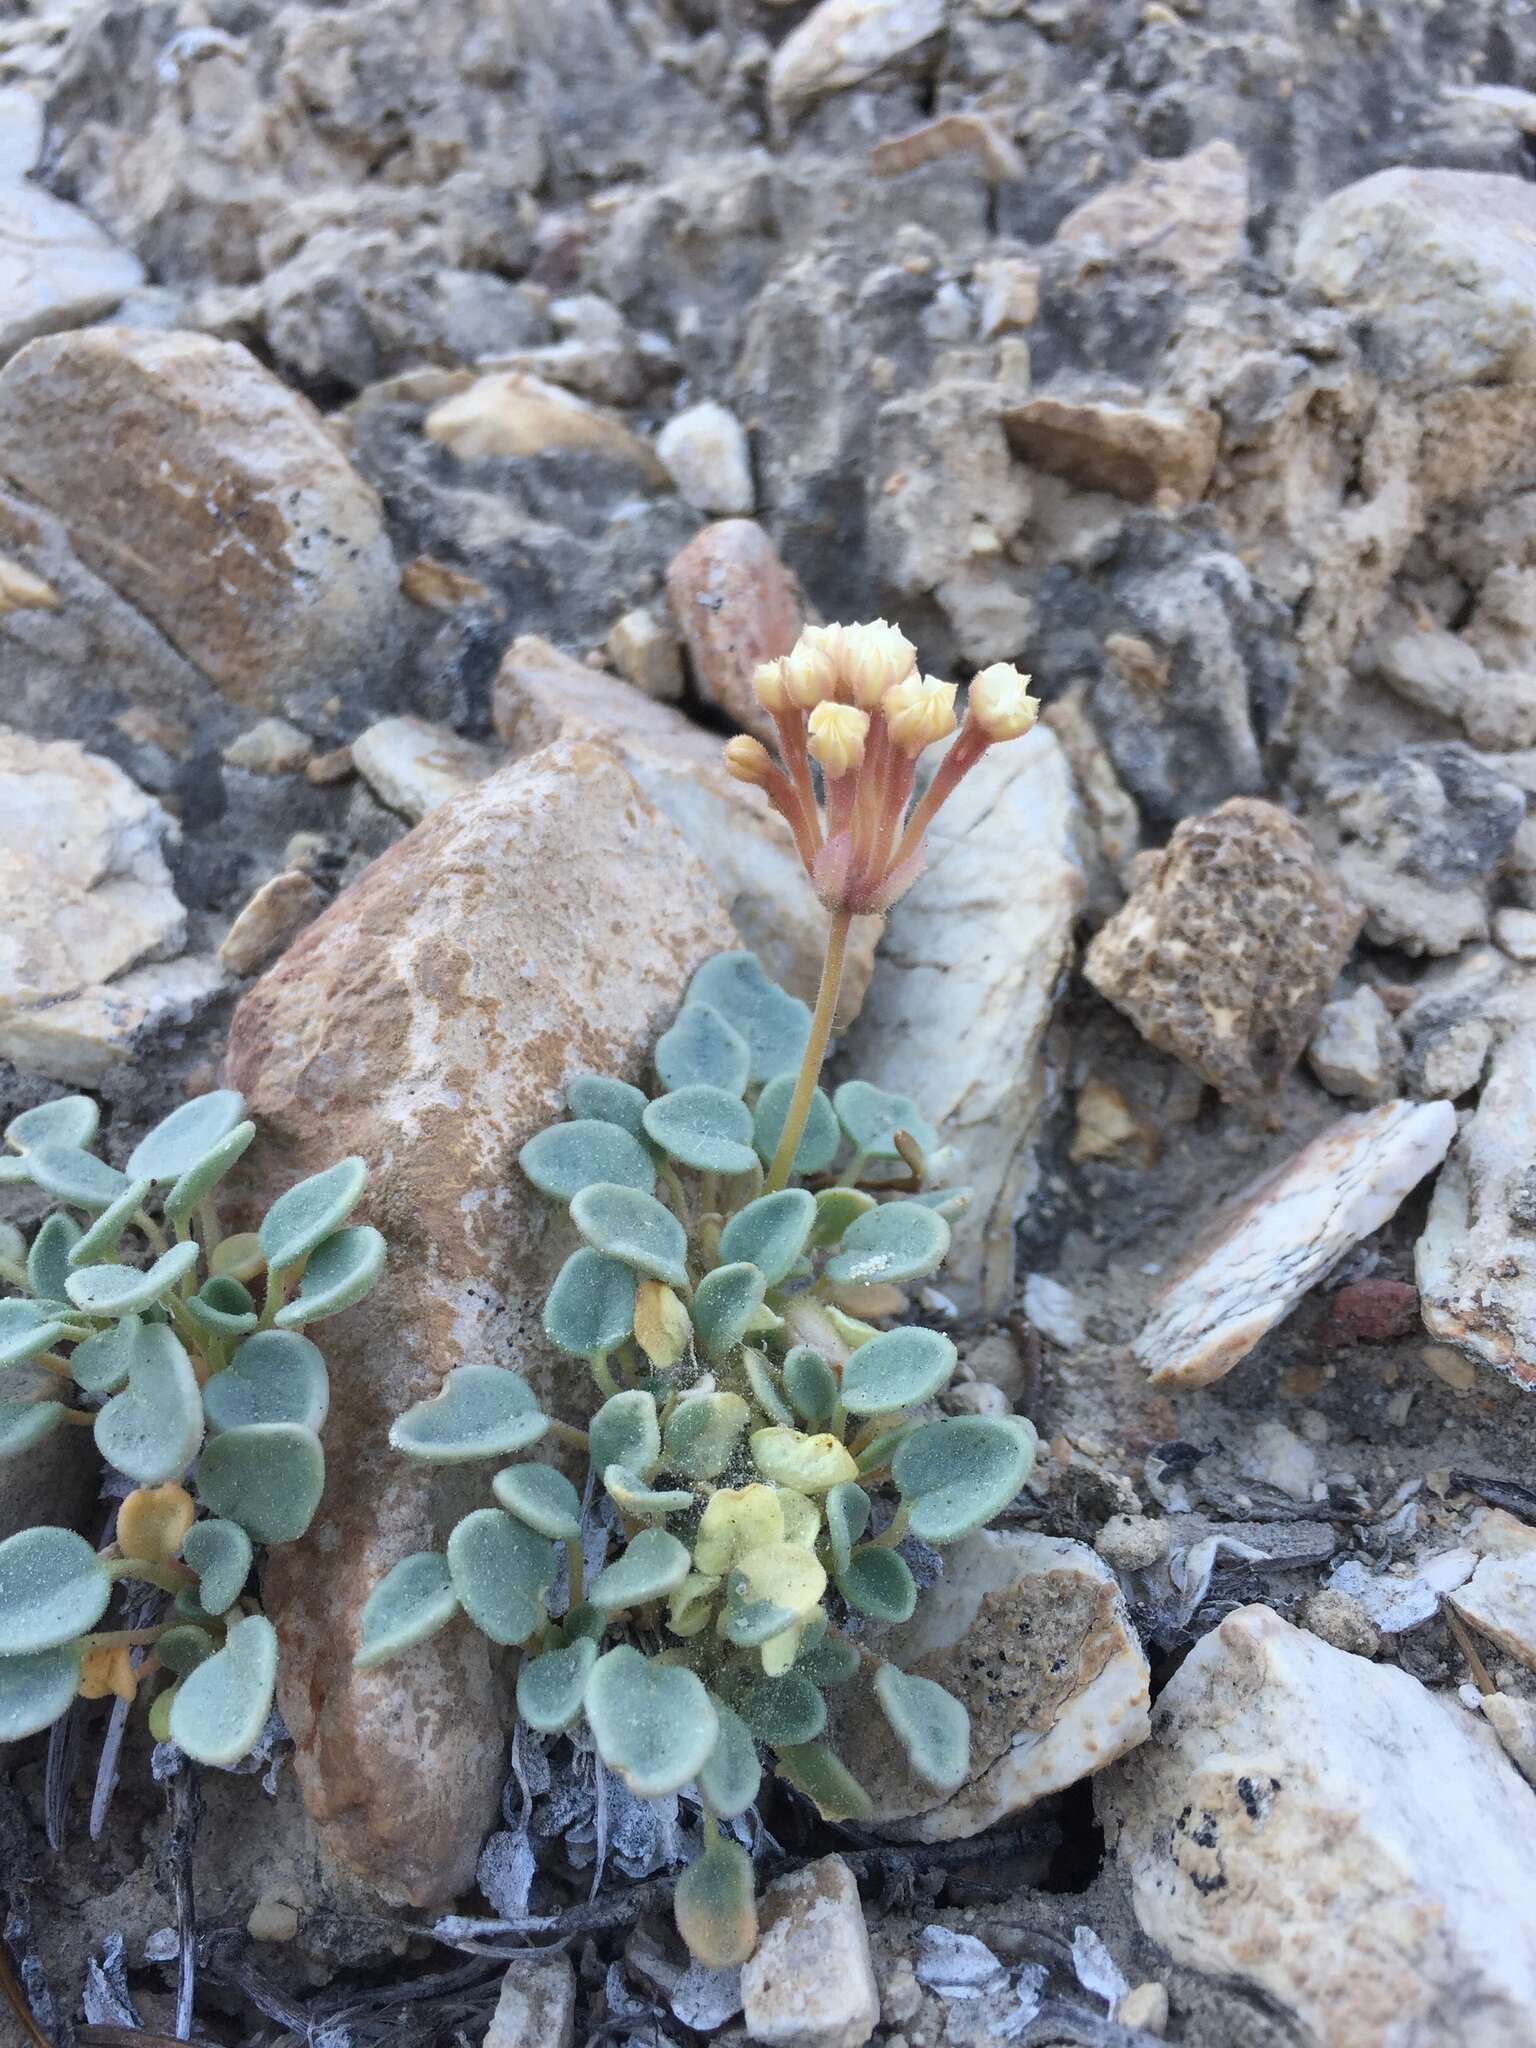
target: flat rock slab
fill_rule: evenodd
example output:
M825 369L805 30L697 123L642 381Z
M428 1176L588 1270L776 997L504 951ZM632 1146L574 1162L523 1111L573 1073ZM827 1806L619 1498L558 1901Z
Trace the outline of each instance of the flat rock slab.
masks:
M111 240L86 214L31 183L0 184L0 361L37 336L84 325L112 311L126 295L144 282L144 269L134 255Z
M1345 1653L1257 1605L1238 1609L1198 1643L1159 1697L1150 1740L1096 1782L1096 1801L1142 1928L1184 1966L1250 1983L1279 2001L1318 2048L1518 2048L1536 2038L1536 1925L1528 1908L1536 1878L1536 1801L1480 1720L1432 1694L1406 1672Z
M1387 1222L1413 1187L1444 1158L1456 1131L1455 1111L1448 1101L1417 1104L1397 1101L1339 1120L1223 1211L1205 1238L1159 1293L1133 1350L1156 1386L1202 1386L1224 1376L1360 1241Z
M262 1125L253 1195L263 1199L348 1152L363 1155L372 1171L366 1212L390 1242L388 1271L367 1302L325 1326L333 1399L327 1427L327 1493L306 1541L272 1555L264 1590L283 1645L279 1693L307 1803L331 1848L385 1894L424 1906L444 1903L469 1884L505 1769L503 1733L485 1640L459 1623L376 1673L352 1670L362 1601L397 1558L432 1544L472 1500L393 1454L385 1439L393 1415L433 1390L448 1367L488 1362L520 1368L557 1412L580 1413L579 1376L550 1353L539 1328L543 1296L574 1235L522 1179L515 1162L522 1143L560 1114L567 1081L584 1070L638 1079L698 964L736 939L703 868L609 752L576 742L548 748L435 811L347 889L243 1000L232 1023L228 1071Z
M1536 1670L1536 1553L1528 1551L1516 1557L1484 1557L1468 1581L1450 1595L1451 1603L1466 1621L1528 1667Z

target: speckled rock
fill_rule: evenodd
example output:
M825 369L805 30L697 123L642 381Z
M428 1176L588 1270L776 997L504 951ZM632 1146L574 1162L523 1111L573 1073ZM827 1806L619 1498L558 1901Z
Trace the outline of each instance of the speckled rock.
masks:
M417 823L435 808L475 786L490 773L495 760L488 750L428 721L408 715L377 721L351 743L351 761L384 805Z
M1298 1060L1358 931L1359 917L1319 859L1303 827L1272 803L1238 797L1208 815L1181 823L1162 852L1139 856L1132 898L1091 942L1083 970L1095 988L1128 1015L1148 1042L1180 1059L1235 1104L1256 1112Z
M1010 443L1021 460L1086 489L1108 492L1133 502L1155 501L1165 508L1198 501L1210 481L1219 441L1219 420L1208 409L1165 402L1154 405L1133 405L1095 397L1075 401L1041 394L1008 411L1002 420Z
M853 1875L839 1856L831 1855L774 1881L759 1902L760 1937L757 1950L742 1972L741 1985L747 2038L768 2048L864 2048L880 2017L880 2004L861 1903Z
M1143 159L1127 180L1108 186L1072 209L1055 229L1058 242L1091 242L1173 268L1187 284L1202 284L1239 257L1245 250L1249 195L1248 168L1242 154L1226 139L1219 137L1183 157Z
M673 560L666 578L667 595L701 695L741 727L773 742L774 728L751 687L755 665L789 652L808 616L804 599L764 529L751 520L732 518L705 527Z
M371 1167L367 1212L390 1239L390 1267L369 1300L327 1326L333 1397L327 1432L328 1489L308 1537L270 1559L264 1595L285 1643L279 1691L308 1805L331 1847L382 1892L423 1905L445 1902L469 1883L504 1772L503 1740L485 1640L457 1625L378 1673L352 1670L361 1602L393 1562L433 1541L435 1502L431 1479L387 1449L392 1416L430 1391L450 1365L487 1361L522 1368L558 1409L579 1397L541 1339L539 1307L565 1248L561 1230L515 1169L518 1147L559 1113L567 1080L586 1069L637 1078L697 964L736 939L704 870L609 752L574 742L547 749L434 812L348 888L241 1002L231 1029L228 1072L264 1129L247 1192L262 1197L350 1151Z

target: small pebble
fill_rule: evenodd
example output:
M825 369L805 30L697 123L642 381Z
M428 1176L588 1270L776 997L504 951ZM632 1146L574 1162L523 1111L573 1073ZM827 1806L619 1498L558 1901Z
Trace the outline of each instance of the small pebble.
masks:
M1166 1522L1148 1517L1116 1514L1105 1523L1094 1540L1094 1548L1103 1559L1117 1570L1130 1571L1146 1569L1161 1560L1168 1553L1169 1535Z
M285 1942L293 1939L299 1930L299 1912L290 1900L278 1893L264 1893L252 1909L247 1921L247 1932L252 1940L268 1942Z
M1120 2026L1137 2029L1160 2038L1165 2035L1169 2017L1169 2001L1166 1987L1155 1981L1147 1981L1133 1988L1119 2000L1113 2017Z
M356 772L351 745L343 745L316 756L309 760L305 770L307 780L314 786L330 786L350 778Z
M1364 1658L1374 1658L1382 1645L1380 1634L1357 1599L1344 1592L1325 1589L1311 1595L1301 1610L1300 1620L1307 1629L1336 1648Z
M312 743L305 733L281 718L269 717L259 721L224 749L222 758L226 765L264 776L278 776L298 770L309 761L313 750Z

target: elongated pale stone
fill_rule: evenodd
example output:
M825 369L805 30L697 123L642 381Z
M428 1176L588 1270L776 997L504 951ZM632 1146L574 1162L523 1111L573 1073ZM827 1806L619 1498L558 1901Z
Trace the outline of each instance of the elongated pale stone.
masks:
M880 2009L863 1912L855 1879L841 1858L833 1854L775 1881L759 1903L760 1938L757 1950L742 1972L741 1987L748 2038L766 2048L862 2048L874 2032Z

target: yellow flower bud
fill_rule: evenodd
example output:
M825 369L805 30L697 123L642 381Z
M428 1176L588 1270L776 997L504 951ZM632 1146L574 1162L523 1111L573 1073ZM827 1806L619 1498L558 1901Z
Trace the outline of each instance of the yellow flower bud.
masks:
M131 1704L136 1696L137 1678L132 1666L129 1650L125 1644L89 1650L82 1659L79 1692L81 1699L92 1700L113 1696Z
M755 786L763 787L774 773L774 763L768 750L759 740L747 735L738 735L728 742L724 750L724 763L729 774L738 781Z
M773 715L788 709L791 702L787 686L785 658L780 658L758 664L753 673L753 686L760 703Z
M915 759L927 746L953 733L957 722L955 710L956 685L931 676L913 674L888 690L883 700L883 708L892 744L905 755Z
M168 1566L177 1556L196 1515L192 1497L178 1484L169 1483L153 1488L137 1488L120 1502L116 1527L117 1542L123 1556Z
M976 675L970 687L968 706L969 716L990 742L1005 741L1025 734L1035 725L1039 711L1039 702L1027 694L1030 678L1008 663L995 663Z
M650 1363L659 1371L670 1371L687 1354L692 1332L692 1325L686 1308L678 1296L665 1283L649 1279L641 1281L637 1290L633 1334Z
M844 628L840 667L855 704L872 711L888 690L911 674L916 660L916 648L892 625L881 618L867 624Z
M840 1440L829 1433L808 1435L790 1428L774 1426L756 1431L749 1440L753 1460L764 1477L775 1485L806 1494L826 1493L832 1486L858 1478L857 1463Z
M808 750L830 778L838 779L862 765L869 724L868 714L856 707L827 701L818 704L811 712L808 724Z
M783 661L784 682L790 700L801 709L808 710L836 695L837 668L832 656L814 635L823 635L832 630L828 628L807 628L802 633L795 647Z

